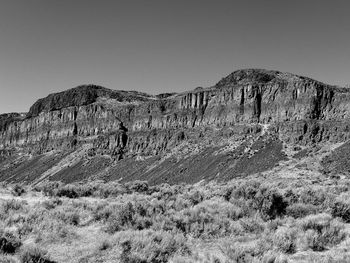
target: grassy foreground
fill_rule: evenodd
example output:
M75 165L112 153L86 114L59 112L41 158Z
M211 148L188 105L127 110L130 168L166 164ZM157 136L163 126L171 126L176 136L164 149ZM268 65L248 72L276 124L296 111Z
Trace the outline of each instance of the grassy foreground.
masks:
M0 191L0 262L44 263L49 262L77 262L81 263L96 262L145 263L179 262L210 262L214 263L237 262L350 262L350 180L335 178L312 179L303 177L290 180L257 176L224 183L199 183L195 185L166 185L150 186L145 182L138 181L126 184L94 182L77 185L65 185L52 182L39 185L31 188L14 185L3 185Z

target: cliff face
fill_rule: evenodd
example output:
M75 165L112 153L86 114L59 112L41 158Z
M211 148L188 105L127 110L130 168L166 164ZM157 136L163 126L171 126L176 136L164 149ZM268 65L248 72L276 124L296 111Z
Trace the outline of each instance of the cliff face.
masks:
M275 71L250 69L237 71L219 81L214 87L200 88L180 94L164 94L153 96L138 92L116 91L92 85L78 87L64 92L53 94L39 100L32 106L27 114L10 114L0 115L0 150L3 157L14 151L39 155L53 150L65 151L87 146L87 156L107 155L116 160L145 156L149 158L166 154L177 146L189 143L201 149L221 143L225 136L216 133L217 130L225 131L231 140L263 133L267 130L286 143L297 143L304 145L325 141L340 142L349 139L350 102L350 93L348 89L330 86L308 78Z

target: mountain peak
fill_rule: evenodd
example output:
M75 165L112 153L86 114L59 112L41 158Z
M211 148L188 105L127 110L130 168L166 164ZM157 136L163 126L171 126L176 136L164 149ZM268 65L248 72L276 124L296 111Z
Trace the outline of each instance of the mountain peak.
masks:
M97 101L97 99L101 97L105 98L114 99L118 101L124 101L128 102L135 101L145 101L154 97L148 94L135 91L112 90L98 85L90 84L85 84L61 92L50 94L46 97L38 100L32 105L28 113L29 117L33 116L37 116L41 112L46 112L55 110L59 110L63 108L74 106L81 106L91 104Z
M221 79L215 86L220 87L228 85L234 85L257 84L265 84L271 82L296 81L301 81L312 80L312 79L294 74L286 72L282 72L275 70L271 70L255 68L250 68L246 69L242 69L235 71L227 76Z

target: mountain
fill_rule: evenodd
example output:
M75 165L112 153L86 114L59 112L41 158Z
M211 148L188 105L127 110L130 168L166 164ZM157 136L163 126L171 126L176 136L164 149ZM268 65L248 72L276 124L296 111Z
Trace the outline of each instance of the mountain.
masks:
M214 86L181 93L162 94L155 96L134 91L117 91L94 85L83 85L63 92L52 94L35 102L28 113L14 113L0 115L0 181L23 182L35 184L45 180L57 180L68 182L94 179L127 181L136 179L147 180L151 183L163 183L196 182L202 180L227 180L240 176L271 171L294 161L309 157L311 152L317 155L322 147L343 144L350 138L350 89L325 84L309 78L288 73L261 69L245 69L236 71L221 80ZM330 158L333 152L329 151L328 161L336 162L337 158ZM319 171L326 173L321 159Z

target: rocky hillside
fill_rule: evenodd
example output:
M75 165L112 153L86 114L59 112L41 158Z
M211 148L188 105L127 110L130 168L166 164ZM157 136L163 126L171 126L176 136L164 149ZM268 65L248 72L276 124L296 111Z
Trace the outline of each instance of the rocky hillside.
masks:
M350 116L350 89L327 85L312 79L287 73L257 69L247 69L234 72L211 87L201 88L178 94L162 94L155 96L133 91L116 91L93 85L84 85L63 92L52 94L35 102L27 114L0 114L0 180L37 183L43 180L54 180L73 181L95 178L107 180L125 180L146 179L153 183L166 182L193 182L205 179L228 179L238 176L267 171L292 158L290 149L304 149L316 145L341 143L349 140Z

